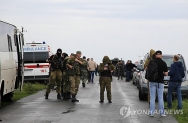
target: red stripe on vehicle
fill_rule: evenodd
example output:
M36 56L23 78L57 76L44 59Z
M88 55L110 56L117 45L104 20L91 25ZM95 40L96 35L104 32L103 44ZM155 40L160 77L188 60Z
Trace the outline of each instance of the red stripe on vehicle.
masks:
M39 65L39 67L36 66L38 65L25 65L24 68L49 68L49 65Z

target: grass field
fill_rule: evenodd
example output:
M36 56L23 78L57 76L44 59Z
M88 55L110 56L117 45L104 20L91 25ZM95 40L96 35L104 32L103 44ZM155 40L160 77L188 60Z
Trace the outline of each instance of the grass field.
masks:
M37 83L32 84L34 83L30 84L32 83L24 83L23 88L23 90L21 91L16 90L14 93L13 97L13 101L11 102L5 102L7 101L2 102L1 108L2 107L3 107L12 103L13 102L14 102L20 99L30 95L36 93L41 90L46 88L46 85Z
M174 114L174 116L179 123L188 123L188 99L184 99L186 100L183 100L183 105L182 114ZM177 100L174 100L172 104L172 109L177 109L177 104L178 104Z

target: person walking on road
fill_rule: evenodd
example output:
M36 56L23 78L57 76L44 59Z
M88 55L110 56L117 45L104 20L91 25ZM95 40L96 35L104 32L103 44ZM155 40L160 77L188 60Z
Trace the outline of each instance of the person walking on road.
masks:
M82 86L85 87L86 86L86 82L88 78L88 68L89 66L87 60L86 62L86 58L87 57L83 56L83 65L81 67L81 74Z
M71 101L74 102L79 102L79 101L76 97L79 89L80 79L80 75L81 71L80 70L80 66L83 65L83 60L79 57L81 57L81 51L77 51L75 57L74 57L70 59L68 59L67 63L69 78L70 83L71 81L71 93L72 97Z
M164 75L167 76L168 74L167 70L168 72L167 64L161 59L162 57L162 52L160 51L156 51L156 59L150 61L147 67L147 78L149 82L150 92L150 107L149 116L152 117L154 116L155 109L155 105L156 91L157 89L158 105L160 116L166 116L164 110L164 104L163 95L164 87L164 83L163 78L164 80Z
M112 78L112 74L115 69L115 67L111 62L108 56L104 56L103 60L102 61L104 62L100 63L99 68L100 76L99 80L100 88L100 101L98 102L103 103L104 101L104 92L106 88L107 94L107 98L109 103L112 103L111 87Z
M61 99L61 90L62 78L63 62L63 58L61 57L62 51L61 49L57 49L57 53L54 55L52 55L48 60L47 58L47 62L51 63L50 72L49 84L48 85L46 90L45 99L48 99L49 94L51 89L54 85L55 81L57 85L56 91L57 93L57 99Z
M126 82L129 82L131 78L131 74L133 67L133 66L130 60L128 60L126 66Z
M117 67L118 67L117 71L118 69L118 81L121 76L121 80L123 80L123 62L120 60L118 63Z
M168 74L170 77L170 81L168 87L168 96L167 100L168 104L168 108L172 108L172 92L175 91L177 96L178 102L178 107L176 108L181 109L182 109L182 101L181 86L182 79L185 77L184 68L182 62L179 61L179 55L174 55L173 59L174 63L171 65L170 70Z
M91 57L91 61L88 62L89 66L89 70L91 75L90 78L92 79L90 79L92 83L94 82L94 78L95 70L97 66L96 67L96 62L92 60L94 59L92 58Z
M87 68L88 74L88 83L86 84L89 84L91 80L91 74L89 70L89 64L88 65L88 70ZM90 60L90 58L87 58L87 59L88 64Z
M67 53L63 53L64 58L63 65L63 77L62 80L63 84L62 88L63 86L62 95L64 100L66 100L71 98L70 93L70 84L69 77L67 71L67 66L66 65L69 58L68 54ZM72 57L71 55L70 57Z

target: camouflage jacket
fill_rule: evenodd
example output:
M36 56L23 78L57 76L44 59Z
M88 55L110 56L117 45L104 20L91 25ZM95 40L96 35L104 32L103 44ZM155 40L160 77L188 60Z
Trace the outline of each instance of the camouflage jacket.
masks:
M61 71L63 68L63 58L61 57L56 56L58 55L53 55L47 60L49 60L51 64L50 69L51 71L60 69Z
M89 65L87 61L83 59L82 58L83 65L80 66L81 72L81 76L85 77L86 78L87 78L88 70Z
M67 62L67 64L71 65L72 66L74 67L72 69L68 68L68 73L70 76L79 75L81 74L81 64L77 62L76 62L74 58L69 58ZM79 59L79 60L83 62L83 59Z

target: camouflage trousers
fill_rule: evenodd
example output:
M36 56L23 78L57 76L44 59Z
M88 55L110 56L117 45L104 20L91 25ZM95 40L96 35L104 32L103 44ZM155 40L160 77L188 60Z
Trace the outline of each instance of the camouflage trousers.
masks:
M63 72L63 93L67 93L70 92L71 87L70 84L71 86L69 79L69 77L66 72Z
M70 91L72 95L77 95L79 88L80 80L80 76L78 75L74 75L76 76L69 76L69 80L71 84L71 91Z
M107 94L107 98L108 100L112 100L111 91L111 83L112 79L109 77L103 77L105 78L101 77L100 78L99 80L100 84L100 100L102 100L103 102L104 98L104 92L106 88Z
M53 87L56 82L57 87L56 90L57 93L61 93L61 89L62 77L62 71L60 70L53 70L55 71L51 71L49 81L49 83L46 90L46 93L50 93L51 88Z
M82 83L86 83L86 82L88 79L88 77L86 76L81 76Z

